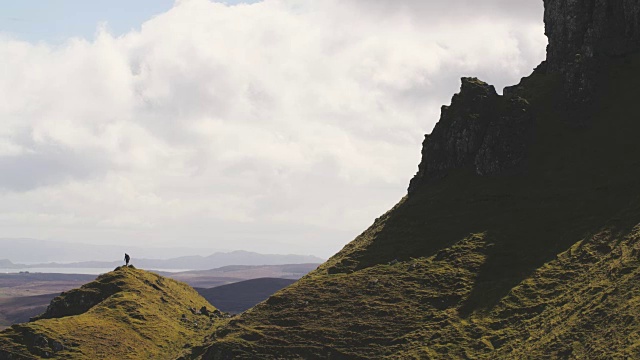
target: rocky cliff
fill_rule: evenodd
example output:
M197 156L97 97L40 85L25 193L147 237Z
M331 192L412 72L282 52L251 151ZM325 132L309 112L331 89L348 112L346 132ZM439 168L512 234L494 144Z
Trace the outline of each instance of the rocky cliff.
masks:
M450 106L443 106L441 118L430 135L425 136L422 152L422 161L419 166L419 171L411 182L409 188L410 193L430 178L443 176L449 171L457 168L468 167L479 175L493 175L514 167L522 161L526 154L526 146L529 140L532 121L528 101L514 94L507 96L499 96L493 87L475 78L462 78L461 93L454 95Z
M445 176L448 171L468 167L479 175L494 175L515 168L526 158L528 145L531 138L533 121L528 102L517 94L522 91L522 85L505 88L504 96L498 95L493 87L475 78L463 78L460 93L455 95L450 106L443 106L440 120L430 135L425 136L419 170L409 186L409 194L430 179ZM609 66L612 59L624 57L640 50L640 0L545 0L545 27L549 42L546 61L535 71L560 76L563 83L563 100L573 104L583 104L591 100L601 83L603 69Z
M640 358L640 183L640 148L636 80L640 75L638 48L638 0L545 0L545 17L549 46L548 59L529 76L500 96L491 85L473 78L463 78L461 90L443 110L440 121L424 141L418 173L411 182L407 196L318 269L222 327L208 337L206 347L192 352L192 358L217 359L369 359L373 358L412 359Z
M568 98L577 101L583 101L588 99L594 90L596 74L604 63L610 58L624 56L634 52L640 49L640 1L636 0L544 0L546 34L549 40L547 51L547 60L550 72L561 74L564 78L568 92Z

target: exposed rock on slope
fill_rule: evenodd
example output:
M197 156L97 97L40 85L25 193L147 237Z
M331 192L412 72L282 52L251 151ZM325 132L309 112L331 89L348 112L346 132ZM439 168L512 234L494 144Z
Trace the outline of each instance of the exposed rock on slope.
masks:
M451 106L442 106L442 117L431 134L426 136L423 144L422 157L418 172L409 185L409 194L430 178L441 177L451 170L468 166L480 175L498 174L519 164L526 155L526 147L532 122L528 102L517 95L505 97L499 96L493 87L475 78L463 78L460 93L453 96Z
M347 246L318 269L217 330L208 340L208 347L193 350L192 358L218 359L287 358L298 359L447 358L640 358L640 204L640 148L636 82L628 79L640 77L640 55L638 51L638 1L570 0L547 0L545 17L550 43L547 63L499 97L490 86L475 79L463 79L462 90L442 112L442 117L432 134L425 139L422 162L405 198Z
M636 0L544 0L546 33L549 39L549 43L547 51L547 60L550 72L563 75L570 100L579 100L589 98L596 85L594 73L598 71L599 65L608 58L625 56L640 49L640 3Z
M169 359L178 357L186 347L199 345L205 334L211 332L215 324L221 320L208 314L215 309L194 290L185 284L131 267L121 267L112 272L102 275L92 282L80 288L62 294L52 301L46 312L29 323L15 325L0 333L0 359L28 359L51 358L78 359ZM203 307L208 311L200 312Z

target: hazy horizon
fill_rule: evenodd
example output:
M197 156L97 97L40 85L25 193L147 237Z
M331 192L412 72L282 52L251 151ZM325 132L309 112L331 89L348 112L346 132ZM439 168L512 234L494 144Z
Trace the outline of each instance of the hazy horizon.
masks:
M310 254L277 253L262 253L245 249L225 249L178 247L146 247L115 245L104 245L20 238L9 239L0 237L0 247L5 250L0 254L0 269L4 260L8 260L17 265L22 265L65 264L89 262L106 262L121 263L125 252L131 255L133 261L146 260L166 260L191 257L208 257L216 255L243 255L245 259L255 255L276 256L315 257L304 262L318 262L327 260ZM189 268L188 263L178 268ZM245 265L241 262L228 265Z
M466 0L342 1L281 0L212 2L208 0L91 2L64 0L49 3L0 1L0 93L5 100L0 107L0 173L0 238L30 238L98 245L241 250L278 254L309 254L325 258L333 255L401 199L418 166L422 139L439 119L440 106L448 104L462 76L476 76L500 88L515 84L544 59L546 42L542 20L543 2L495 0L480 2Z

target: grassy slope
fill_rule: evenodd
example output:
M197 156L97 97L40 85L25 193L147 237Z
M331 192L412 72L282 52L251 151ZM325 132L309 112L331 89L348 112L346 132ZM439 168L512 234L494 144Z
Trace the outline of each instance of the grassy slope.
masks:
M598 100L578 111L569 111L558 102L561 96L556 78L537 73L522 82L519 93L531 103L536 121L529 158L519 171L494 177L479 177L464 169L429 184L405 199L316 271L231 322L210 337L208 349L194 351L193 357L216 358L328 358L382 358L501 357L532 358L549 356L551 352L561 357L609 353L638 357L640 294L638 290L638 231L633 229L640 221L640 126L635 79L640 76L640 57L617 60L602 76L604 82Z
M48 353L58 358L71 359L111 359L115 358L138 359L168 359L178 357L185 347L198 345L206 333L210 332L215 323L206 316L192 314L188 309L206 307L210 310L215 309L194 290L185 284L134 268L121 267L80 288L63 294L55 300L59 305L66 302L76 306L80 304L79 299L88 299L92 294L99 293L111 295L82 314L50 319L43 319L30 323L15 325L0 334L0 349L12 354L17 358L35 358L46 357ZM65 350L56 352L44 344L37 346L39 335L45 336L50 344L54 341L64 345ZM0 359L6 358L9 354L0 352ZM187 314L187 321L181 321L182 314Z

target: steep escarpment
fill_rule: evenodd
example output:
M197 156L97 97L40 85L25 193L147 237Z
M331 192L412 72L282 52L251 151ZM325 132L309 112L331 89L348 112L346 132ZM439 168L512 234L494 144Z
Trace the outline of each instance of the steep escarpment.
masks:
M475 78L463 78L460 93L454 96L450 106L443 106L440 120L431 134L426 135L422 151L422 158L418 172L410 184L409 193L431 178L443 176L452 170L470 166L479 175L498 174L517 167L526 156L530 139L533 135L532 126L533 121L528 100L522 97L523 92L532 93L522 84L506 88L503 96L499 96L493 87ZM597 87L605 86L607 69L618 64L614 60L628 58L640 49L640 2L636 0L599 0L577 1L545 0L545 30L549 40L546 60L535 71L534 75L544 74L559 77L563 91L558 93L562 100L582 104L582 110L588 108L583 103L602 93ZM584 119L575 119L574 123L583 123ZM569 116L580 117L581 113Z
M532 120L529 108L529 102L517 95L505 97L497 95L495 88L475 78L463 78L460 93L454 96L450 106L443 106L441 118L431 134L426 136L423 144L422 157L418 172L410 184L409 193L413 193L426 179L446 175L449 171L468 166L479 175L497 174L518 165L525 156Z
M640 3L636 0L585 0L581 1L569 0L544 0L546 34L549 40L547 51L547 60L549 71L563 76L569 101L582 102L589 99L596 86L597 75L603 65L608 59L626 56L640 50Z
M29 359L52 358L77 359L146 359L155 358L159 359L176 358L188 347L200 344L204 335L212 331L216 324L223 321L219 312L195 291L187 285L161 276L131 267L122 267L103 275L78 289L63 293L52 301L46 312L28 323L15 325L0 333L0 359Z
M529 76L500 95L489 85L472 78L463 78L461 90L443 110L439 124L425 139L418 173L411 182L407 196L318 269L212 333L206 347L194 349L190 357L210 359L293 358L315 359L338 358L640 358L640 229L640 141L635 78L640 78L640 56L637 52L639 1L545 1L545 14L549 44L548 60Z

